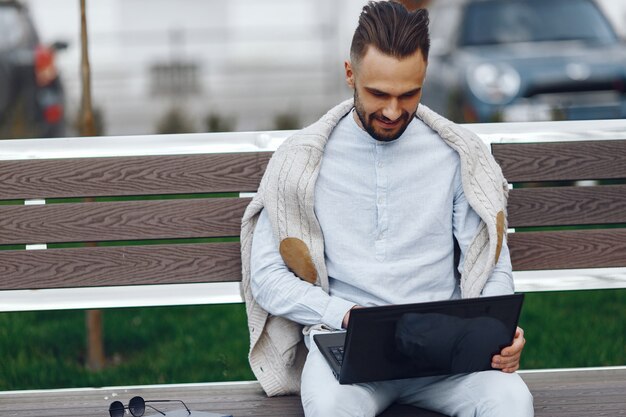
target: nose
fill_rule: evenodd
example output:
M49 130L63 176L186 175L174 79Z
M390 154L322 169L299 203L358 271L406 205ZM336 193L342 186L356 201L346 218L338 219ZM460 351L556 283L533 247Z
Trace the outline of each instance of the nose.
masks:
M397 99L398 98L391 98L386 104L386 105L382 112L383 116L390 120L390 121L394 121L398 119L402 114L402 110Z

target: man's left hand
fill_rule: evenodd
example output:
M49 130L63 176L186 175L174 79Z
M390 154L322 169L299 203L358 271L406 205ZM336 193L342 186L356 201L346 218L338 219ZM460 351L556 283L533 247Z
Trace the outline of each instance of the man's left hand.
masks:
M499 355L494 355L492 359L492 367L495 369L499 369L507 373L513 373L519 368L521 353L525 344L524 332L522 328L518 327L517 328L513 341L511 345L502 349Z

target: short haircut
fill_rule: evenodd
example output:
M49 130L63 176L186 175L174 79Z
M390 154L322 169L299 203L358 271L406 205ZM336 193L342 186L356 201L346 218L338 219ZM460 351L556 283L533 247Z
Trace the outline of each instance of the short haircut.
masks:
M427 60L430 47L430 40L428 30L429 18L427 9L418 9L412 12L408 11L403 5L394 1L383 1L375 2L371 1L363 7L352 41L350 52L350 58L353 64L358 64L365 54L370 45L375 47L384 54L400 59L405 58L413 54L418 50L422 51L423 58Z

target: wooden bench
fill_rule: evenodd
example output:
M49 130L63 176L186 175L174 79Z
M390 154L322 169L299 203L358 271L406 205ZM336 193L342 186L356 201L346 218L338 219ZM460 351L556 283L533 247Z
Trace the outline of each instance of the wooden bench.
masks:
M260 179L273 150L290 132L260 132L252 133L23 140L0 141L0 246L0 295L0 311L83 309L137 306L206 304L241 302L238 286L241 269L238 239L241 215ZM626 136L626 121L467 125L489 143L508 180L516 185L511 191L509 209L509 240L518 292L607 288L626 288ZM192 409L231 413L235 416L303 416L298 396L266 398L255 381L218 383L0 392L0 416L105 416L114 395L126 401L134 395L184 400ZM626 368L620 367L587 369L530 371L521 373L535 397L536 416L619 415L626 413ZM394 405L383 416L434 416L440 414ZM144 240L158 240L159 244L137 245ZM583 225L585 230L568 228ZM569 230L553 230L566 225Z

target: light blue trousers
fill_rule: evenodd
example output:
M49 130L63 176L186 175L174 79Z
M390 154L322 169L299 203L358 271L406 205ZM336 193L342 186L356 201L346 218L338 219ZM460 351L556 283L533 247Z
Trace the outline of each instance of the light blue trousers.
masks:
M458 375L429 377L349 385L339 385L326 361L314 343L307 343L310 349L302 375L301 398L306 417L374 417L383 411L394 402L412 405L436 411L454 417L530 417L534 416L532 395L519 375L515 373L509 374L498 371L489 371Z

